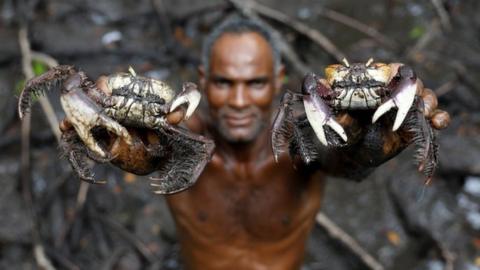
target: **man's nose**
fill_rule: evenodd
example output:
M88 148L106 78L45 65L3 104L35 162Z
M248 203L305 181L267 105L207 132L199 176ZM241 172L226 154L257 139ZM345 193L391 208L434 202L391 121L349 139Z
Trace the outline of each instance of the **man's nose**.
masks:
M229 106L230 106L234 108L241 109L248 106L248 92L246 88L243 84L237 84L239 85L235 85L230 94L229 99Z

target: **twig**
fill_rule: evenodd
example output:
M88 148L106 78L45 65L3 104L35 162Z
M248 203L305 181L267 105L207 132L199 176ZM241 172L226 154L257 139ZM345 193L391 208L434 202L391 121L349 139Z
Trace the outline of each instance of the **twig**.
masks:
M181 17L175 19L178 21L186 21L192 18L193 17L198 17L214 12L224 12L231 6L227 4L229 3L222 2L214 3L206 3L199 8L194 10L188 11L186 13L181 15Z
M31 51L31 55L32 59L43 63L47 65L50 68L52 68L59 65L58 61L56 59L49 55L45 53L33 51Z
M309 38L314 42L321 47L338 61L342 61L343 58L345 58L345 54L339 49L335 45L332 41L316 29L311 28L307 25L297 20L295 20L280 12L263 5L257 4L256 9L261 15L275 20L284 24L294 29L299 33L304 35Z
M142 241L133 234L124 228L123 226L107 216L101 215L95 212L94 211L93 216L112 229L118 233L126 240L136 247L136 248L149 263L154 262L156 258L154 254L150 250Z
M115 265L121 257L123 255L127 252L128 252L128 249L125 247L119 246L121 247L118 247L114 250L109 258L104 261L100 269L103 270L112 270Z
M455 60L451 60L449 64L455 71L460 82L468 86L471 90L475 91L475 93L473 94L480 95L480 89L477 85L475 78L470 75L469 69L462 62Z
M80 267L78 266L74 263L68 258L64 256L61 251L53 249L46 247L46 252L53 260L57 262L60 267L62 267L62 269L75 270L80 270Z
M398 48L395 41L384 35L374 28L362 22L351 17L336 11L327 8L323 8L318 11L318 15L342 24L360 32L374 39L379 43L384 45L394 50Z
M394 212L397 216L400 223L407 234L416 238L422 239L428 243L428 247L422 247L423 251L430 249L435 249L446 264L444 270L453 270L454 268L455 261L457 257L455 253L451 252L443 243L436 239L429 229L419 224L416 224L414 220L411 220L406 210L402 207L403 205L401 200L396 192L395 192L392 184L387 185L388 198L391 200Z
M81 181L78 193L77 192L76 207L76 211L78 211L82 209L85 203L88 192L90 185L86 182L85 181Z
M45 270L53 270L55 269L45 254L44 249L39 236L37 225L35 212L33 206L33 198L30 185L31 176L30 174L31 170L30 161L30 144L29 137L30 139L31 120L30 116L24 118L22 125L22 144L21 159L23 195L25 200L27 203L33 223L32 226L32 236L34 244L33 253L36 261L39 267ZM18 39L20 48L22 55L22 66L23 72L27 80L34 77L34 73L31 66L31 55L30 44L28 38L28 32L26 26L20 27Z
M42 244L38 243L34 245L34 256L39 267L44 270L55 270L55 269L48 258L47 257L45 253L45 251Z
M454 270L454 266L457 255L449 250L443 245L440 243L438 243L438 248L440 249L441 255L445 262L445 265L444 270Z
M418 60L416 58L417 53L422 50L430 44L439 33L439 24L437 19L433 19L429 25L427 30L426 33L421 36L412 48L409 49L406 54L408 59L409 58L414 60Z
M83 209L85 203L89 188L89 184L85 181L81 181L80 184L77 194L75 207L72 214L67 216L66 224L62 227L62 231L61 229L57 238L57 241L55 241L55 246L60 247L58 246L62 246L64 242L67 235L71 229L79 212Z
M311 69L306 64L301 61L296 53L288 43L282 38L281 39L281 34L255 14L250 6L247 6L253 2L249 1L244 2L235 0L228 0L235 8L245 16L253 20L261 22L267 27L274 37L275 41L278 42L279 49L286 59L291 63L293 67L298 73L302 75L308 73Z
M40 95L38 99L52 131L56 138L59 143L61 138L61 133L58 124L59 122L56 116L52 106L50 102L46 96ZM58 65L58 63L55 59L48 55L41 53L35 52L31 52L31 59L34 60L45 63L50 68L54 67Z
M96 240L96 245L99 251L99 255L100 255L104 258L111 256L111 249L107 241L107 236L105 230L107 230L110 228L105 227L103 223L99 220L95 218L95 214L96 212L94 208L96 207L91 204L90 204L86 207L87 209L87 213L90 224L93 231L93 234Z
M61 138L61 133L58 125L59 121L55 114L52 106L50 102L46 96L39 96L40 103L50 125L52 131L57 139L57 142L60 142ZM66 233L68 232L75 218L77 213L83 208L88 192L89 188L89 184L82 181L78 190L76 204L74 212L71 219L63 232ZM52 68L59 65L58 61L54 58L47 54L39 52L32 51L31 54L32 59L41 62L45 64L50 68ZM60 237L60 243L64 242L63 241L64 237Z
M371 255L364 249L360 245L354 238L349 235L339 227L325 215L323 213L319 212L316 217L317 224L324 228L331 237L338 240L346 246L366 264L370 269L377 270L385 270L384 266Z
M249 0L245 5L252 10L263 16L281 23L288 27L292 28L299 33L311 39L315 43L324 49L328 53L338 61L341 62L345 55L341 50L336 47L334 43L319 31L308 26L300 21L294 19L281 12L266 6L260 4L252 0ZM240 0L230 0L230 2L233 2L237 5L239 5Z
M435 93L437 97L443 96L444 95L448 93L452 90L454 89L458 82L458 79L452 79L454 80L450 80L440 86L434 90Z
M452 30L452 26L451 22L450 17L441 0L431 0L432 3L435 8L436 11L439 16L441 23L444 29L448 30L446 31L450 31Z
M164 6L163 0L151 0L151 3L154 9L161 26L160 28L162 29L164 40L168 40L173 41L173 37L170 20L169 21L168 15L165 9L165 4Z

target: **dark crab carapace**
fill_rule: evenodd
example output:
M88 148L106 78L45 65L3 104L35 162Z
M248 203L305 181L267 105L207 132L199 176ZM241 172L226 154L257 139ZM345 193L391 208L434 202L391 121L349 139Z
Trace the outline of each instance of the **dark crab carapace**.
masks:
M55 67L44 74L34 78L27 83L19 98L19 114L21 119L30 108L32 94L40 94L55 87L60 86L61 92L61 103L66 115L66 120L73 126L75 130L65 131L62 136L61 145L72 166L81 179L93 183L104 183L95 179L87 164L87 157L98 162L105 162L114 158L96 141L93 130L99 127L116 135L129 145L135 143L125 127L142 128L150 129L156 132L161 142L157 145L149 145L147 150L150 154L160 159L160 178L151 178L155 193L168 194L178 192L187 188L194 184L206 164L210 160L214 147L213 141L201 136L193 134L182 128L169 124L166 118L167 114L184 104L188 105L185 118L190 117L199 103L200 95L194 83L184 83L182 92L177 95L168 85L161 81L136 75L132 68L129 73L118 73L107 76L106 87L99 89L93 81L89 80L85 74L71 66L64 65Z
M348 137L342 126L335 119L335 113L341 111L366 110L374 110L371 123L374 123L393 108L397 109L393 122L392 130L396 131L404 124L412 134L413 140L418 147L416 158L419 164L419 169L430 179L437 164L437 148L432 127L423 115L423 103L421 99L416 97L417 87L417 78L414 71L409 66L401 66L395 70L391 64L375 63L371 59L366 63L348 63L345 59L343 64L330 65L325 70L325 78L320 79L313 73L307 74L304 79L301 93L287 92L283 98L275 119L272 129L272 146L276 160L284 148L293 141L300 148L301 156L306 163L311 162L315 155L296 134L301 134L292 123L295 119L292 112L293 105L302 104L309 123L319 141L323 146L339 145L339 141L348 142Z

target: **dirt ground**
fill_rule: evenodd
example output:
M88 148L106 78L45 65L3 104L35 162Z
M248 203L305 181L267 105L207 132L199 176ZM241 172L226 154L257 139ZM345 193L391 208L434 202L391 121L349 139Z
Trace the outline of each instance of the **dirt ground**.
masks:
M181 269L174 225L162 196L154 195L148 187L147 177L135 176L105 164L95 167L96 177L109 180L105 186L91 186L80 183L72 173L70 166L59 154L58 144L39 103L33 106L29 153L30 168L26 172L21 162L21 125L16 112L17 96L24 78L17 32L21 25L27 25L32 50L50 55L63 64L74 64L93 78L134 67L137 73L164 80L177 88L184 81L196 81L202 40L211 28L227 15L240 10L235 1L151 0L64 1L60 0L0 0L0 163L0 269L41 269L36 261L44 255L56 269ZM295 1L266 0L255 2L280 12L284 17L276 17L255 6L250 12L258 15L280 33L293 52L294 57L284 57L289 77L284 89L297 90L305 69L321 73L324 66L337 62L338 53L346 55L350 62L365 61L370 57L386 62L398 61L410 64L427 86L436 92L440 106L452 115L451 127L437 134L440 147L440 167L431 186L425 187L411 160L413 149L408 149L399 156L380 167L367 179L359 183L333 178L329 180L322 211L387 269L463 269L467 270L480 269L480 19L480 2L476 0L400 1L396 0L324 1L303 0ZM369 269L355 253L328 233L322 226L317 226L308 242L308 254L303 269ZM324 34L334 46L334 51L291 26L291 20L298 21ZM64 117L57 93L50 93L48 97L58 118Z

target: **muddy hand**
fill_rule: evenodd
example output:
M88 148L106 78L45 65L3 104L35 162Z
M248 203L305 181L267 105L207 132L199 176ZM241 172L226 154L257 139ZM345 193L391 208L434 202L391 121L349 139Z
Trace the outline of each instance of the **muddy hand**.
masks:
M450 116L447 112L437 108L438 104L437 98L435 94L432 90L427 88L423 88L423 83L422 85L420 81L421 90L420 88L417 93L422 97L424 105L424 114L426 118L430 120L432 127L439 130L446 128L450 123Z

